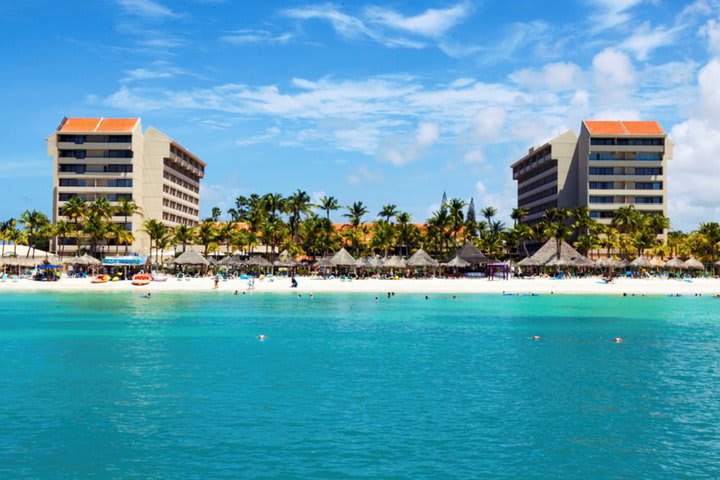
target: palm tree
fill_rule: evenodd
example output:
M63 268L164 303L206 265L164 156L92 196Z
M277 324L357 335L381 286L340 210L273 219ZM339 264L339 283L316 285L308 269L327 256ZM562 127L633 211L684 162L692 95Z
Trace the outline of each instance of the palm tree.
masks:
M304 191L298 189L295 193L291 195L286 199L287 205L287 209L289 213L289 221L291 232L293 242L298 243L298 233L302 215L307 215L311 210L310 196Z
M490 225L492 221L492 218L497 215L497 209L491 206L489 206L484 208L481 212L481 214L485 219L488 225Z
M84 219L88 212L88 203L80 197L76 196L72 196L60 209L60 214L67 217L73 223L73 235L76 239L76 251L79 252L81 248L81 240L80 221Z
M194 229L187 225L183 224L176 226L173 233L173 237L176 244L178 243L182 245L182 254L186 251L187 244L192 242L194 237Z
M88 236L91 248L91 253L97 257L97 248L99 243L106 238L108 228L110 224L97 213L92 213L87 216L82 225L83 233Z
M463 210L465 206L465 202L463 200L456 198L451 198L447 204L447 208L450 222L450 227L452 232L453 246L457 246L457 240L464 226L465 220L465 215Z
M141 209L133 199L123 198L118 199L115 209L115 214L124 217L123 224L127 225L128 221L128 217L131 217L137 213L141 213ZM129 249L129 244L126 243L125 248L125 254L127 254Z
M330 212L336 210L340 208L338 201L335 197L331 196L324 196L319 200L319 204L315 205L319 208L325 211L327 220L331 219L330 218Z
M162 222L152 218L144 221L142 231L148 235L150 239L150 256L152 259L153 253L153 249L155 246L156 260L157 261L158 252L157 251L161 240L168 236L168 231L169 227Z
M31 211L27 210L22 213L20 218L24 226L24 229L28 239L29 246L26 257L30 256L31 249L34 259L36 243L41 233L50 222L45 214L36 210Z
M701 223L699 227L698 232L703 238L707 246L711 263L713 263L717 260L718 247L720 247L720 225L716 222L707 222L705 223Z
M221 222L216 228L217 235L217 239L220 244L226 244L226 253L230 255L230 240L235 230L235 225L230 222Z
M395 217L398 212L396 204L388 204L383 206L381 210L377 216L384 219L387 224L391 223L391 219Z
M116 210L114 206L110 202L106 197L100 197L88 205L88 215L96 215L103 220L107 220L111 219Z
M521 207L517 207L512 209L510 217L513 221L515 226L516 225L521 222L525 217L529 215L529 209Z
M219 222L221 214L222 213L220 208L218 207L213 207L211 211L211 220L214 222Z
M197 225L195 230L196 232L196 241L199 244L204 246L204 256L207 256L209 248L211 243L215 242L217 238L217 232L213 223L213 222L204 221Z
M519 254L519 248L522 247L525 257L529 257L529 253L527 247L527 241L533 238L534 234L533 229L529 225L522 223L516 223L510 233L518 249L518 256Z
M476 216L474 200L475 199L471 198L468 205L465 222L465 236L464 241L467 241L473 238L477 235L478 227L477 216Z
M546 234L551 237L554 237L556 241L556 254L557 258L561 258L561 247L563 242L564 242L572 236L572 229L567 225L567 221L570 216L570 211L566 208L562 207L560 208L551 208L546 211L544 221Z
M346 207L349 213L343 214L344 217L348 218L354 232L352 239L351 237L353 252L357 253L359 244L358 231L362 221L362 217L366 215L369 211L363 203L360 200L359 202L355 202L350 206Z
M59 255L62 256L64 252L64 246L66 238L74 233L74 229L72 225L68 222L64 220L58 220L55 224L53 228L53 235L57 237L59 241Z
M0 241L2 241L2 252L0 253L0 257L4 256L6 243L9 241L8 236L8 232L14 220L11 219L6 221L0 222Z

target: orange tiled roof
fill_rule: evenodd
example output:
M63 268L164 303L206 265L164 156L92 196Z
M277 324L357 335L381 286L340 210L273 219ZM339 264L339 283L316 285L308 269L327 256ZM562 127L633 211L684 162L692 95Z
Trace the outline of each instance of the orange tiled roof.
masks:
M131 132L139 118L65 118L58 131L63 132Z
M664 135L665 133L660 125L657 121L584 121L583 123L592 135Z
M102 120L96 130L96 131L101 132L131 132L138 120L138 118L108 118Z
M656 121L624 121L623 124L628 133L632 135L664 135L665 133L660 124Z

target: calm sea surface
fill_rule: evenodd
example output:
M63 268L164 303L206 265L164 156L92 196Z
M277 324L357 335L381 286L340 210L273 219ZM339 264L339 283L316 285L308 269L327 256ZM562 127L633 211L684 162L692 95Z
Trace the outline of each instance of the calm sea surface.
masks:
M294 478L434 478L641 479L720 478L720 299L687 297L511 297L493 296L403 295L375 302L372 295L318 295L313 299L290 295L158 294L149 300L130 294L39 294L0 294L0 478L135 478L139 479Z

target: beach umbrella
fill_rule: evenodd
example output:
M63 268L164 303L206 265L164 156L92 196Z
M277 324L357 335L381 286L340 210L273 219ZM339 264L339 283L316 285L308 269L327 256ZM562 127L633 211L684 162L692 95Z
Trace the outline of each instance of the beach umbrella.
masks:
M102 261L98 259L87 254L77 257L67 258L62 260L62 264L66 265L89 266L98 266L102 265Z
M439 262L431 257L423 250L419 248L407 261L407 266L411 267L420 268L430 267L433 268L439 266Z
M626 262L613 257L603 258L596 261L596 266L603 268L623 268L626 266Z
M54 255L48 255L50 256L26 257L2 257L2 265L25 267L34 267L45 264L49 264L56 265L60 263L60 258Z
M666 262L665 267L667 269L684 269L686 268L685 264L682 260L677 257L676 257Z
M521 267L530 267L543 265L541 263L532 257L526 257L518 262L517 265Z
M187 250L169 263L180 266L210 266L210 262L206 259L199 253L192 250Z
M372 268L371 264L370 257L363 257L356 260L354 266L357 268Z
M596 262L584 256L582 256L571 259L571 262L574 266L587 268L591 268L596 266Z
M703 270L705 269L704 265L700 261L693 257L691 257L686 261L684 262L685 268L695 270Z
M557 257L557 243L555 238L551 237L532 257L534 263L531 265L540 265L559 266L558 264L550 265L548 264ZM560 259L567 264L566 266L572 266L572 259L583 257L580 253L566 242L562 240L560 247Z
M408 265L405 260L398 256L394 256L387 258L383 259L382 264L383 268L394 269L399 269L404 268Z
M545 263L545 266L552 267L563 268L565 267L576 266L572 260L564 257L555 257Z
M320 268L327 268L332 266L332 264L330 261L332 257L327 256L319 259L314 263L314 266Z
M293 268L297 266L297 261L291 257L287 256L289 257L281 257L276 260L273 262L273 266L277 267L286 268Z
M342 247L330 260L330 265L338 267L355 267L355 259Z
M267 267L271 267L273 264L263 257L258 255L256 255L249 258L242 263L246 266Z
M651 264L653 268L660 268L664 267L666 262L661 259L662 258L657 257L653 257L650 261Z
M489 263L489 259L476 247L470 242L467 242L459 249L456 255L458 257L472 265L476 265L485 264Z
M641 255L628 264L632 267L637 268L651 268L652 266L651 262L645 256Z
M459 268L463 268L467 267L471 265L470 263L457 256L445 264L445 266L450 267Z

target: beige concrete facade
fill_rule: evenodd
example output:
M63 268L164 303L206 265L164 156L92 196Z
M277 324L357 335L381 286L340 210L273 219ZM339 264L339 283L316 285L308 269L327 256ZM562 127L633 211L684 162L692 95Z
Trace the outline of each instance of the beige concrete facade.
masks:
M563 207L573 208L577 203L577 162L572 160L576 157L577 137L574 132L569 130L540 146L531 148L525 156L511 165L513 172L513 177L518 183L518 207L527 209L530 213L523 219L524 223L533 224L542 219L546 210L550 208Z
M150 240L141 230L144 219L157 219L171 227L181 224L194 225L199 221L199 182L204 177L205 163L176 142L154 128L150 128L143 134L140 119L89 119L65 118L48 140L48 154L54 159L53 200L53 221L66 218L61 215L63 205L75 195L89 202L104 196L115 206L121 197L133 199L142 211L130 218L124 228L133 232L135 240L130 250L142 255L149 254ZM73 239L68 239L63 249L65 254L74 254L76 247ZM100 248L107 253L115 252L115 247L106 245ZM113 216L112 222L124 224L124 217Z
M667 162L672 156L672 144L659 124L653 121L582 121L579 138L570 130L542 146L530 150L528 154L512 165L514 179L518 181L518 207L528 208L531 213L523 220L528 223L535 223L541 219L548 208L558 207L575 208L579 206L588 207L590 216L602 224L610 224L614 211L630 204L643 213L661 213L667 217Z

